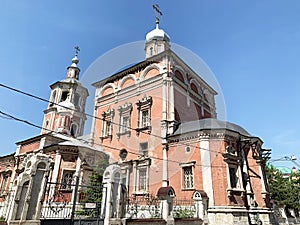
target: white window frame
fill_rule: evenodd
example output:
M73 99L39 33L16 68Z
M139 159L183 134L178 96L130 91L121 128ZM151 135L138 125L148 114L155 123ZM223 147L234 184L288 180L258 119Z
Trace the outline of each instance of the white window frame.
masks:
M150 110L151 109L147 108L140 111L140 122L139 126L140 128L149 127L151 123L150 120L151 122L150 114Z
M242 176L241 167L239 163L240 162L240 158L237 154L237 153L236 149L231 145L233 144L229 144L225 149L225 153L223 153L224 161L226 162L227 166L227 172L228 188L227 187L228 195L229 196L231 195L231 191L243 191ZM235 175L235 185L233 185L233 183L232 176ZM235 174L231 174L231 170L233 169L235 170Z
M134 190L133 194L138 195L145 195L149 194L149 176L151 160L150 158L146 158L148 159L139 160L135 160L134 163L133 167L134 177ZM146 188L142 189L140 188L141 186L141 178L140 174L142 170L146 172L146 176L144 180L144 184L142 185Z
M106 118L103 122L103 128L102 137L105 138L106 138L112 135L112 121L107 119Z
M197 162L193 161L191 162L186 163L182 163L180 164L181 170L181 189L184 190L191 190L195 189L195 169L194 171L195 163ZM186 168L191 168L191 170L192 174L189 176L191 179L192 185L191 185L188 187L186 187L185 182L186 184L185 180L186 182L185 175L185 169L188 169Z
M101 136L100 138L102 142L104 140L102 139L108 138L112 139L113 127L114 109L108 109L102 113L102 123L103 121L102 132Z
M129 137L131 134L131 120L132 104L130 103L126 103L122 106L120 106L118 107L119 115L119 131L117 134L117 135L119 139L121 135L126 135L126 133ZM127 120L124 119L126 118Z
M148 176L149 178L148 174L148 170L146 166L141 166L143 167L138 167L137 172L137 178L138 176L137 183L137 191L140 192L147 192L148 190L148 183L149 181Z
M152 102L152 97L146 97L146 96L141 100L140 100L136 103L138 112L138 117L137 128L136 130L138 135L141 130L147 130L150 134L151 130L151 112ZM146 119L144 113L147 113L147 117Z
M1 173L1 177L0 190L1 194L5 194L7 190L7 187L9 179L11 175L11 171L7 172L3 172ZM8 179L5 179L6 178Z

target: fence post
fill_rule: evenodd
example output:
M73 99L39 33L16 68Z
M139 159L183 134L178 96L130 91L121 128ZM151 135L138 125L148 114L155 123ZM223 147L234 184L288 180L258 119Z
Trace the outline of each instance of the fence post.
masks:
M72 203L72 207L71 218L72 224L73 224L75 213L76 207L77 197L79 182L79 177L77 176L75 176L75 184L74 195Z
M44 185L42 194L40 204L41 204L40 217L40 219L43 215L42 212L43 214L44 204L46 199L44 198L46 198L46 194L47 188L49 184L49 179L48 181L49 177L49 172L48 172L45 177L45 183Z

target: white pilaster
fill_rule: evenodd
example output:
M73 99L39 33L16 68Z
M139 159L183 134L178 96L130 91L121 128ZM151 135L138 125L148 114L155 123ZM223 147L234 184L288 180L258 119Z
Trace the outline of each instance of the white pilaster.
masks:
M168 185L168 164L167 145L163 145L163 168L162 187L167 187Z
M209 206L214 206L214 194L212 180L212 169L210 153L209 146L209 139L201 139L200 142L201 163L202 170L203 188L206 193L207 193L209 200Z
M58 177L61 161L61 155L59 150L57 150L56 153L54 166L52 174L51 183L52 183L51 186L49 193L49 198L51 198L54 194L55 190L56 186L55 188L55 183L59 182L58 181Z

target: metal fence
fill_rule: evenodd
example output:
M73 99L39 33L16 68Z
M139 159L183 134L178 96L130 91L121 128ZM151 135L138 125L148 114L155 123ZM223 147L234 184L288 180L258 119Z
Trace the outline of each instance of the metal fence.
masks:
M48 182L45 189L44 194L44 200L42 204L41 213L41 225L52 224L67 225L72 224L76 225L83 224L101 224L104 222L100 213L102 198L102 190L103 188L101 184L92 186L80 185L77 177L75 177L75 181L67 184L65 183L56 183Z
M147 195L145 196L131 196L127 198L126 214L126 218L161 218L160 201L159 199L151 195Z
M175 219L176 218L191 218L195 217L196 209L195 205L195 201L193 199L181 198L174 198L173 202L173 206L172 213Z

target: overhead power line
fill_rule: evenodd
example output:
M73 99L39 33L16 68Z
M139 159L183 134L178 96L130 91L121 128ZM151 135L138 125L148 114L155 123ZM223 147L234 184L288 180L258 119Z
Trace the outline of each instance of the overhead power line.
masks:
M29 121L19 118L8 113L6 113L0 110L0 114L7 117L17 121L20 122L24 123L30 126L48 131L54 133L62 135L66 137L70 138L70 136L54 131L43 127L35 124ZM101 147L108 148L115 151L121 151L122 149L102 144L99 144L95 143L93 144ZM213 167L222 168L227 167L224 165L219 165L221 166L216 165L212 166L213 165L205 165L197 163L194 165L198 166L207 167ZM127 150L128 153L139 156L143 156L143 154ZM152 156L148 158L164 161L164 159L159 157ZM181 162L176 160L172 160L168 159L167 161L179 164L183 162ZM78 138L73 138L81 142L86 144L86 140ZM204 149L208 151L210 150L206 149Z
M43 98L29 93L0 83L0 87L2 87L21 94L40 100L44 102L45 102L62 107L75 112L79 112L82 113L82 112L76 109L71 108L64 106L59 105L59 103L56 103ZM25 123L31 126L51 132L58 133L54 131L32 123L28 121L24 120L2 112L0 110L0 114L17 121ZM223 154L223 152L211 149L207 149L193 145L181 142L180 145L183 145L189 147L193 147L193 148L205 151L212 152L219 154ZM140 132L160 139L164 139L164 138L158 135L144 131L138 131ZM83 114L87 116L98 120L105 121L105 119L86 113ZM134 131L136 131L136 129L131 127L125 126L115 122L111 121L109 121L113 124L118 126L122 126ZM93 144L98 145L102 147L106 147L112 149L115 147L108 146L101 144L102 145L95 143ZM141 156L141 154L133 152L129 153L134 154ZM177 163L181 163L182 162L174 161ZM115 148L119 151L122 149L120 149ZM158 158L156 158L162 160L164 159ZM167 161L171 162L170 160ZM79 140L78 137L77 140Z
M82 113L82 112L76 109L70 108L48 100L33 94L14 88L0 83L0 87L2 87L21 94L40 100L51 104L59 106L72 111ZM204 149L200 147L193 145L184 143L180 143L180 144L188 147L192 147L201 150L201 149L207 151L214 152L218 154L223 154L221 153L223 152L210 149ZM138 131L141 133L158 138L162 140L164 139L164 138L158 135L144 131ZM107 121L105 119L86 113L83 114L86 116L95 119L103 121ZM121 124L111 121L110 122L114 125L121 126L129 129L133 131L136 131L136 129L131 127L125 126ZM43 129L47 129L45 128L40 128Z

